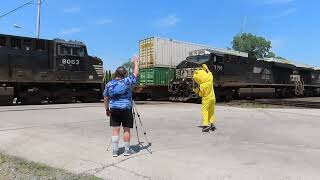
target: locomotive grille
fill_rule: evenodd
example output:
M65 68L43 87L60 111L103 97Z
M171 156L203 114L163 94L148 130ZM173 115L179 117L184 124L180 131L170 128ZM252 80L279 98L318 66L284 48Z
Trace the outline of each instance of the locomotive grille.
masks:
M97 72L98 76L103 77L104 75L103 69L103 65L93 65L96 72Z

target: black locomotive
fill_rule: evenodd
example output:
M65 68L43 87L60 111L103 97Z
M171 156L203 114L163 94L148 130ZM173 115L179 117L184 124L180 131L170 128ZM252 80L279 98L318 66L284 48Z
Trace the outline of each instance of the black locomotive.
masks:
M213 50L206 49L197 51L196 55L192 55L178 65L176 71L176 79L172 81L169 88L170 96L170 100L175 101L188 101L200 99L192 90L198 85L192 80L193 72L203 64L205 63L214 74L215 88L216 96L217 100L229 100L237 98L263 98L278 97L280 98L298 96L320 96L320 70L309 66L292 63L284 60L273 58L259 59L249 58L244 56L232 55L224 52L220 52Z
M102 92L103 74L103 67L102 60L96 57L89 56L85 44L77 41L66 41L59 39L50 40L6 35L0 34L0 104L4 105L8 105L12 104L14 100L18 103L29 104L39 104L45 101L55 103L68 103L76 101L89 102L93 102L100 101Z

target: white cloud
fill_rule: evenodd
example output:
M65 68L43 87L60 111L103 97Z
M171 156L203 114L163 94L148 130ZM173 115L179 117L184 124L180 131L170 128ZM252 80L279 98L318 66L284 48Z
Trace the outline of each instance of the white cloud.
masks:
M167 15L168 16L162 18L157 21L157 26L164 27L169 27L174 26L182 20L174 14L171 14Z
M96 24L99 25L104 25L109 24L113 22L111 19L100 19L96 21Z
M74 28L63 29L61 32L62 35L66 35L73 34L81 32L81 28L73 27Z
M262 3L265 4L285 4L290 3L296 1L294 0L266 0Z
M283 17L288 16L296 12L298 10L295 8L290 8L288 9L287 9L279 13L272 16L272 18L279 18Z
M69 8L65 8L64 11L66 13L76 13L80 12L81 8L80 10L80 7L71 7Z

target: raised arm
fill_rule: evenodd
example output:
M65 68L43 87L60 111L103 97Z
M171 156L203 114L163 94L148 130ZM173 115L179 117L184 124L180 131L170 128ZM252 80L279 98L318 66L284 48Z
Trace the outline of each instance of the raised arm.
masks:
M134 67L133 74L136 76L134 77L138 77L139 73L139 57L138 56L134 56L133 59Z
M202 67L208 74L210 71L206 64L203 64Z

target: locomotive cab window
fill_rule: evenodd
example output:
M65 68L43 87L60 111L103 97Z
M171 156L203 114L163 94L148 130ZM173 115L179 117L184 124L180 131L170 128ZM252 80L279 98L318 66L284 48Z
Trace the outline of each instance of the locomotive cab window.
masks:
M201 56L196 56L188 57L187 60L193 62L197 63L198 64L202 64L208 61L209 61L209 55L199 55Z
M63 55L76 56L83 57L85 56L85 52L83 47L71 47L63 45L59 45L58 48L58 53L59 55Z
M84 55L84 48L80 47L76 47L72 48L72 55L77 56L83 57Z
M70 47L62 46L64 45L59 45L59 55L71 55L71 48Z

